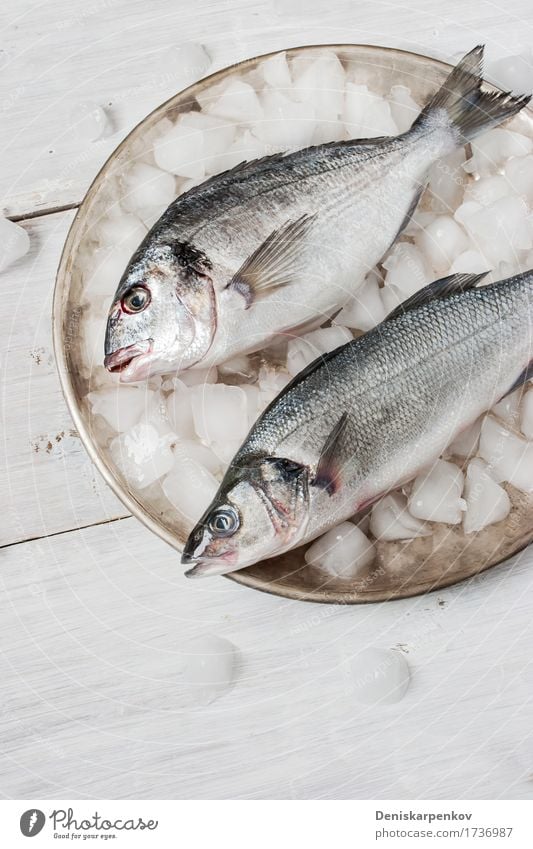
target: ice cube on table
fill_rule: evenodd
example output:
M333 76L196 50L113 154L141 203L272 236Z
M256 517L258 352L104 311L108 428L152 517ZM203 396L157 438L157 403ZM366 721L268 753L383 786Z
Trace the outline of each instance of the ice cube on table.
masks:
M268 152L272 153L278 150L285 151L303 148L310 144L316 125L316 120L314 107L307 103L299 103L292 100L283 92L266 89L261 95L261 100L264 113L262 120L254 124L251 129L254 136L270 148Z
M143 386L141 387L117 385L89 393L87 397L94 415L101 415L113 430L118 433L129 430L139 421L144 410L151 402L152 391Z
M377 275L369 272L362 285L353 297L334 318L334 324L350 328L358 329L365 332L373 328L385 318L386 312L383 302Z
M168 500L176 510L187 522L191 528L198 521L209 505L218 489L219 483L213 474L195 458L183 455L178 451L173 456L171 469L162 482L162 488Z
M208 113L239 123L249 123L262 120L263 110L258 96L254 88L248 83L241 79L236 78L229 81L218 94L205 108Z
M85 141L93 142L101 138L109 130L109 122L106 114L103 108L95 102L89 101L83 101L75 104L72 108L70 114L70 123L79 139Z
M187 86L205 76L212 62L204 46L200 44L190 42L169 47L161 56L160 65L164 73L171 75L177 89Z
M372 138L380 136L394 136L398 134L398 129L392 117L391 108L387 100L368 89L366 85L360 85L348 82L346 86L345 100L343 114L343 120L347 126L347 131L350 138Z
M446 452L449 456L454 455L467 458L474 455L478 447L483 419L480 416L474 423L463 430L449 445Z
M380 499L372 508L370 519L370 531L377 540L384 541L393 541L411 539L418 537L431 535L431 529L421 521L410 514L407 508L407 499L401 492L393 492Z
M305 560L307 564L320 568L324 572L339 578L348 580L353 579L371 565L375 557L375 550L373 544L358 527L350 522L343 522L330 530L312 544L305 553Z
M450 216L443 215L434 219L425 229L420 231L415 238L415 243L430 265L436 275L444 275L454 260L469 247L469 240L462 227Z
M158 167L173 174L200 181L205 175L205 168L203 148L203 131L197 128L189 126L179 121L154 141L154 158Z
M505 163L505 176L507 183L515 194L522 196L529 202L533 201L533 155L514 157Z
M166 399L166 413L169 421L176 434L182 439L193 439L195 436L195 432L192 408L192 398L190 388L185 385L180 379L174 378L172 382L172 390Z
M491 477L488 465L481 458L475 458L469 463L466 474L464 498L467 506L463 521L464 531L468 534L482 530L486 526L499 522L506 518L511 509L511 503L508 495L504 488Z
M200 705L208 705L221 696L230 688L234 679L237 661L237 653L234 645L227 639L211 635L207 635L189 640L180 648L184 658L182 670L183 679L189 687L189 691L195 702Z
M139 489L144 489L170 471L174 462L174 456L171 449L173 438L168 436L161 436L157 429L152 425L147 423L139 423L113 439L110 445L110 454L113 461L120 470L129 484Z
M218 447L242 441L248 430L248 421L247 398L245 393L240 387L221 384L205 384L207 385L192 387L191 392L193 417L196 432L199 438L209 444L215 443Z
M529 442L510 431L507 427L496 420L493 416L489 415L485 419L482 425L479 448L479 454L489 465L491 475L499 482L506 481L524 492L533 492L533 443Z
M410 89L403 85L393 85L387 99L389 103L392 117L397 128L398 133L404 133L411 127L414 121L418 116L421 110L420 105L413 99Z
M522 408L520 429L526 438L533 441L533 390L530 388L525 394L522 403Z
M374 647L369 647L358 651L348 662L350 672L351 686L357 701L366 705L381 705L398 703L405 695L410 684L410 671L406 660L399 651Z
M434 279L434 275L430 271L429 266L423 254L419 248L408 242L397 242L385 258L382 264L386 270L385 281L385 290L394 287L401 292L402 300L418 291ZM387 297L386 291L381 291L381 297ZM390 305L386 304L387 312Z
M340 347L353 339L351 332L345 327L332 325L331 327L318 329L302 336L289 340L287 356L287 369L290 375L294 376L319 356Z
M464 476L461 470L453 463L439 459L432 466L428 471L417 476L414 481L408 500L408 507L410 514L419 519L450 524L457 524L461 522L465 504L461 496L464 484Z
M122 181L123 194L121 204L127 211L140 214L144 209L156 207L162 213L177 196L176 181L174 175L146 163L138 162L131 167L123 176Z
M259 69L260 73L267 84L274 89L285 89L290 87L292 83L290 71L285 52L281 52L270 57L261 62Z
M20 225L5 218L0 217L0 271L2 271L21 258L29 251L30 241L27 231Z
M530 92L533 88L533 58L530 51L524 53L502 57L487 64L486 72L486 76L497 85L507 91L512 91L518 94Z

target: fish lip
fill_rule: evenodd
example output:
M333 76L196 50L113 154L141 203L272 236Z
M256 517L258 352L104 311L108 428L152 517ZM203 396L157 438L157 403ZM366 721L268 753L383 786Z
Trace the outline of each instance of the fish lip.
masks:
M187 552L183 552L181 562L184 565L194 564L184 573L187 578L198 578L207 577L213 575L220 575L235 571L243 567L234 562L233 552L229 551L216 558L205 559L197 558Z
M148 339L141 342L137 342L125 347L120 348L105 356L104 361L105 368L111 373L116 373L123 372L131 364L133 360L142 355L150 353L152 348L152 340Z

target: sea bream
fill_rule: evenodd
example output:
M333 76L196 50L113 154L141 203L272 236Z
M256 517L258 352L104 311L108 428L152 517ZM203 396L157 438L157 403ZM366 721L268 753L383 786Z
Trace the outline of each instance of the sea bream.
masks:
M344 304L395 239L416 204L433 162L467 141L518 112L530 98L481 91L482 47L476 47L459 63L407 132L397 137L337 142L251 161L213 178L176 199L153 227L127 265L110 309L105 342L105 366L126 382L142 380L154 374L215 365L239 354L263 348L282 334L299 334L322 322Z
M533 376L533 271L487 286L475 287L482 275L460 275L436 281L407 300L375 329L313 362L292 381L259 418L232 461L214 500L189 536L181 561L191 567L188 576L212 575L237 570L305 543L370 505L387 492L408 481L439 456L448 444L462 431L499 400Z

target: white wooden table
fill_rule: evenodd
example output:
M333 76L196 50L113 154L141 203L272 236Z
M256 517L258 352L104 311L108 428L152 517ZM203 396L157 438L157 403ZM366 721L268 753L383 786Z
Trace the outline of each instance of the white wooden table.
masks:
M168 46L192 39L206 45L216 68L257 53L304 43L363 41L409 47L447 59L483 40L492 58L528 48L533 39L533 9L529 0L507 0L506 4L476 0L333 1L172 0L57 0L47 3L3 1L0 46L0 199L5 214L20 217L31 238L31 254L1 275L2 450L0 541L0 794L5 797L144 798L530 798L533 793L532 657L533 555L530 551L478 578L438 594L386 604L338 608L291 602L250 591L222 578L192 583L184 579L177 555L126 513L94 471L71 424L56 378L50 334L51 298L57 261L75 208L100 165L132 126L176 89L162 61ZM184 641L210 632L228 638L238 647L240 660L235 687L209 707L193 706L179 675ZM412 670L412 686L402 703L382 708L358 706L346 670L347 660L365 646L402 647ZM68 129L70 110L81 99L106 106L114 132L99 143L81 143Z

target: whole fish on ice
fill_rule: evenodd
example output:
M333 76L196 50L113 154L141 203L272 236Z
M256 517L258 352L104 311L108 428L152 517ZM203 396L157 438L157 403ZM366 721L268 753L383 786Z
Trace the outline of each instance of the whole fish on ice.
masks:
M439 456L447 445L465 428L507 394L533 376L533 271L485 287L474 287L483 275L459 275L434 282L411 297L372 331L318 359L296 376L260 417L232 461L213 502L193 530L185 546L182 562L191 566L188 576L219 574L239 569L309 541L410 479Z
M208 181L179 197L155 224L129 262L110 308L105 343L105 366L120 373L123 381L137 381L157 373L216 365L238 354L263 348L281 334L298 334L323 321L347 301L367 273L390 247L417 201L433 162L475 136L518 112L530 98L481 91L482 46L464 56L406 134L372 140L335 142L245 163Z

